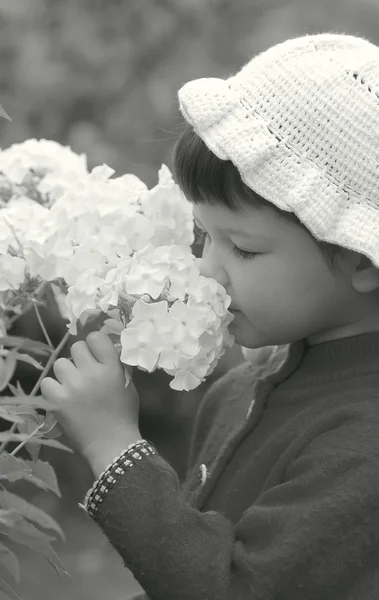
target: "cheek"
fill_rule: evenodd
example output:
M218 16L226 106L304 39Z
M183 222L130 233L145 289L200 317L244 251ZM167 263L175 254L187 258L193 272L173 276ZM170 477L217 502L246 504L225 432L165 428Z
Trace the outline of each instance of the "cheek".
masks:
M318 261L302 261L293 256L291 262L285 261L276 261L271 263L267 260L262 266L253 266L240 277L234 280L232 286L235 302L242 311L248 314L264 315L269 314L273 316L277 313L290 315L298 312L308 312L316 309L324 304L333 292L334 281L331 276Z

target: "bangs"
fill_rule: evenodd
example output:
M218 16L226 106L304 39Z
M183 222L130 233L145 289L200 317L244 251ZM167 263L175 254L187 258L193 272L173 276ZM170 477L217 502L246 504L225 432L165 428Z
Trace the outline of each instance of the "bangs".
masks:
M250 206L258 208L268 204L266 200L256 193L243 182L237 169L230 160L221 160L209 149L201 138L196 134L191 126L187 124L176 143L173 152L173 175L178 185L188 200L195 204L220 205L234 212Z
M251 207L258 208L270 207L283 219L294 223L309 233L320 250L330 270L334 271L334 257L340 248L338 245L318 240L314 237L300 220L295 213L282 210L255 192L243 182L238 170L230 160L221 160L207 147L205 143L194 131L187 122L173 149L173 157L172 172L177 184L188 200L194 204L207 204L213 206L221 206L232 212L237 212Z

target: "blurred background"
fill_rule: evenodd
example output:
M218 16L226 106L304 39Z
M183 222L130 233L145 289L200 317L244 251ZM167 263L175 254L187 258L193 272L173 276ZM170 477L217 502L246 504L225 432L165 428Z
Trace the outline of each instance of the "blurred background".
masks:
M89 168L104 162L113 167L118 175L134 173L151 187L156 183L158 169L162 163L171 164L171 149L183 123L177 107L177 90L188 80L206 76L226 77L236 71L255 54L289 37L325 31L360 35L379 45L379 0L0 0L0 102L11 117L12 123L0 119L0 144L2 148L29 138L52 139L88 155ZM140 589L104 536L77 505L92 482L91 474L79 456L45 449L40 457L52 463L57 472L62 492L61 500L30 487L13 488L57 519L66 534L67 541L53 545L71 576L62 580L45 560L18 547L16 551L21 557L22 579L19 591L24 600L122 600ZM180 478L184 476L189 438L196 408L211 381L205 383L192 393L171 393L165 374L135 372L135 378L141 399L141 429L177 471ZM13 333L42 339L37 323L31 315L17 325ZM54 343L58 343L66 327L55 313L45 315ZM213 380L242 359L236 348L226 356L213 376ZM31 389L36 373L23 367L16 375L26 389Z

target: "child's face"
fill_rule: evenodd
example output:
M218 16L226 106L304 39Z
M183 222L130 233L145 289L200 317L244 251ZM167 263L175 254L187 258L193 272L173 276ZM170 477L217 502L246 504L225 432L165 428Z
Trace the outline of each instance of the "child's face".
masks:
M268 345L281 345L305 338L312 343L354 334L354 324L364 319L367 313L366 294L361 294L354 290L351 283L351 276L338 271L331 272L313 238L308 232L296 224L285 220L269 207L260 209L251 207L232 213L220 206L197 205L193 208L196 225L207 234L203 254L202 274L216 279L232 298L231 309L238 311L229 329L234 336L236 343L246 347L256 348ZM242 257L234 254L234 246L257 255Z

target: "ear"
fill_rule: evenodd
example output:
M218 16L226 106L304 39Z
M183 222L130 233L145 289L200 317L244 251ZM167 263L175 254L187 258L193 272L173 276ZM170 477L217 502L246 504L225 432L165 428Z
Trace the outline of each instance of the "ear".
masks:
M379 270L371 264L371 265L356 271L352 277L352 284L355 290L361 293L366 293L376 291L379 287Z
M379 289L379 269L372 264L371 260L367 257L359 254L359 260L354 260L354 269L351 275L352 279L352 285L355 290L360 293L369 293Z
M368 293L379 289L379 269L374 266L369 258L354 251L343 248L341 248L335 257L335 264L341 272L351 277L351 283L353 288L360 293Z

